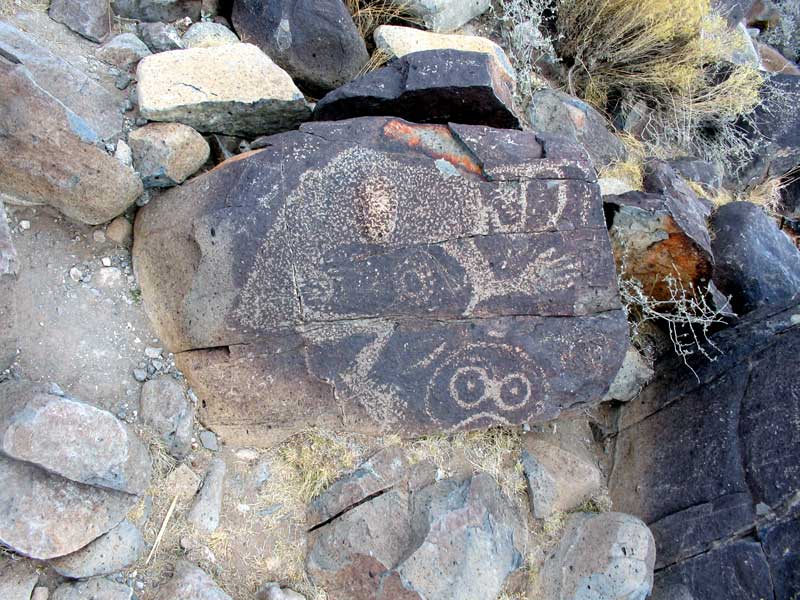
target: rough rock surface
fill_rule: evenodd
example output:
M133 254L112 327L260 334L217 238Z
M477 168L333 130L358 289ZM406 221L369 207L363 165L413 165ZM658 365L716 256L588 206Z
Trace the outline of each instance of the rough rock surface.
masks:
M338 87L354 78L369 59L365 44L354 24L345 4L340 0L274 0L268 3L257 0L233 0L233 24L242 41L257 45L291 76L300 87L310 93L321 94Z
M29 561L19 560L14 560L9 557L0 561L0 597L4 600L30 600L34 588L38 580L39 576L33 566Z
M800 292L800 251L759 206L746 202L732 202L721 207L713 216L710 224L713 232L712 247L716 262L713 281L723 293L730 296L734 311L738 314L749 312L765 304L782 305Z
M311 502L307 510L307 527L313 528L336 517L363 499L383 492L398 485L406 476L407 461L401 449L397 447L389 447L379 452L366 461L353 472L333 483L326 491Z
M9 22L0 21L0 55L13 63L18 63L27 68L30 77L38 87L62 103L67 110L60 108L59 112L71 114L75 129L81 129L81 137L104 140L114 140L121 134L123 125L122 113L123 99L121 92L114 93L99 83L89 67L77 68L72 60L55 52L54 48L46 46L42 40L57 34L46 29L35 19L25 18L16 26ZM13 117L24 121L13 123L19 130L36 123L41 127L40 117L29 114ZM4 82L0 89L1 104L6 110L10 110L2 92L13 87L10 83ZM17 90L24 97L35 94L29 91ZM40 15L56 27L64 27L49 20L45 15ZM38 134L44 139L49 138L39 130ZM65 150L64 155L71 155L70 150ZM69 35L79 38L64 28Z
M159 53L145 58L140 62L137 71L140 113L149 120L181 122L199 131L223 133L231 135L251 136L291 129L309 117L310 109L287 73L274 64L267 55L251 44L233 44L212 48L197 48Z
M484 53L452 50L433 50L413 53L392 61L388 66L369 73L329 93L316 104L313 119L323 121L338 120L364 116L390 115L421 123L460 123L505 128L519 128L520 124L513 107L514 82L492 57Z
M134 167L141 177L145 187L168 187L180 184L197 171L209 158L210 148L205 139L196 131L190 127L179 123L153 123L132 131L128 139L133 155Z
M555 550L546 560L540 576L543 598L550 600L571 600L581 598L601 600L645 600L653 588L653 569L656 557L656 550L652 534L642 521L629 515L613 512L596 514L578 513L571 516Z
M170 581L160 587L154 600L232 600L230 596L223 592L206 573L199 568L186 561L179 561L176 565L174 575Z
M126 585L102 577L98 577L83 581L64 584L58 587L49 600L135 600L133 589Z
M8 201L26 204L50 204L72 219L92 224L108 221L121 213L136 200L142 191L142 184L134 172L93 144L98 138L91 126L36 84L25 67L0 60L0 126L5 132L0 138L0 153L5 157L0 163L0 190Z
M458 29L474 18L484 13L491 5L491 0L390 0L390 3L400 6L406 12L420 19L426 28L438 32L449 32Z
M646 166L645 192L628 192L619 196L610 195L603 198L609 218L609 229L618 270L627 276L639 281L650 296L658 300L669 300L672 294L666 278L672 277L686 288L704 289L711 280L714 262L706 221L710 214L710 208L701 202L688 186L665 162L654 161Z
M652 379L654 372L648 360L635 348L631 346L626 353L623 364L611 385L605 399L607 401L615 400L625 402L633 399L646 383Z
M603 478L598 466L573 453L541 440L531 440L523 452L522 463L527 484L529 499L533 516L538 519L545 519L558 512L566 512L576 508L594 496L601 488Z
M619 368L627 348L627 326L618 302L615 273L593 170L585 154L562 140L521 132L460 125L415 125L392 117L306 124L299 131L271 138L269 147L225 164L150 203L137 216L133 259L149 316L203 404L202 421L227 439L264 444L308 424L367 432L388 431L405 435L552 419L565 407L599 401Z
M18 256L12 240L5 207L0 200L0 278L7 276L13 276L18 272L19 266Z
M223 493L223 485L226 472L226 463L221 459L215 458L211 463L206 473L202 487L196 497L194 502L187 515L187 520L199 530L207 534L213 533L219 525Z
M315 583L325 589L332 600L454 598L469 600L495 600L509 574L522 566L525 547L522 522L491 476L482 474L465 481L443 480L410 495L400 485L351 508L340 516L315 530L306 564L309 575Z
M151 52L145 43L133 33L123 33L114 37L97 49L95 55L100 59L107 63L124 70L128 69L134 66L143 58L151 54Z
M168 23L156 22L143 22L138 24L138 32L140 37L151 51L156 53L174 50L183 48L183 42L181 36L176 27Z
M112 0L112 6L114 13L124 18L133 19L149 22L170 22L187 17L194 21L200 21L201 0Z
M528 111L528 118L534 130L565 137L585 148L597 169L625 160L627 156L627 150L619 138L610 132L607 120L597 111L583 101L560 91L549 89L541 89L533 95Z
M800 442L797 424L800 414L798 379L795 374L800 342L800 306L796 300L784 307L764 307L748 315L737 325L711 337L719 352L716 362L689 359L698 377L692 377L679 359L661 365L656 379L622 409L609 488L615 508L641 517L652 530L657 544L656 589L685 586L694 598L724 598L732 600L759 598L790 598L800 592L800 560L795 552L785 552L789 539L797 537L797 493L800 489Z
M92 41L99 42L109 33L111 24L111 12L109 3L105 0L52 0L49 9L49 16L56 21L64 24L74 31Z
M49 559L75 552L118 524L138 500L135 496L103 488L99 488L77 483L46 472L38 467L0 456L0 541L18 553L38 559Z
M769 177L781 177L800 165L800 111L797 107L800 103L800 77L782 74L776 74L771 77L766 85L769 89L762 91L763 102L756 108L752 116L753 124L746 123L742 124L742 129L759 132L760 137L755 137L753 144L753 158L738 171L729 173L742 188L750 184L757 183Z
M73 579L84 579L96 576L113 574L133 564L144 553L145 543L142 535L136 527L128 521L124 520L110 531L76 552L53 560L49 564L62 576Z
M166 445L170 454L179 459L185 457L191 449L194 415L194 408L189 402L182 384L172 377L164 375L158 378L149 380L143 384L140 399L140 411L144 425L153 429L158 433Z
M374 37L377 48L386 52L391 56L400 57L416 52L428 50L444 50L448 49L472 52L480 52L488 54L496 59L499 66L508 73L509 78L516 79L515 71L502 48L487 38L476 36L432 33L409 27L382 25L375 30Z
M694 182L700 185L706 190L710 192L718 191L722 187L723 179L723 174L721 166L707 162L701 159L690 157L681 157L669 160L668 163L674 170L678 174L688 181Z
M181 38L185 48L204 48L220 46L240 42L235 33L220 23L208 22L199 22L192 25Z
M150 458L147 448L127 425L108 412L77 400L45 391L39 385L15 381L0 383L0 450L9 457L36 465L48 471L80 483L98 486L133 494L141 494L147 489L150 477Z

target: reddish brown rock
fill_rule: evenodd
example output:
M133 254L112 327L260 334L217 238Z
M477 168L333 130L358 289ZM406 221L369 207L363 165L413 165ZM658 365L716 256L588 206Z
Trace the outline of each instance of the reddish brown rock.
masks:
M461 125L420 125L383 117L304 125L299 131L271 137L266 149L235 158L149 204L137 217L134 259L148 314L202 401L201 419L229 439L265 444L308 424L366 432L390 431L405 435L552 419L565 407L599 401L619 368L627 348L627 326L619 305L614 268L593 168L584 153L560 139L522 132Z

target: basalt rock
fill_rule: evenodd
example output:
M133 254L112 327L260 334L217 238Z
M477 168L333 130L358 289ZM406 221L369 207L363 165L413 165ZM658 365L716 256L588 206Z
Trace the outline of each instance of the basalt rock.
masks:
M75 32L94 42L99 42L109 33L111 24L111 12L109 3L105 0L53 0L49 9L49 14L51 18L66 25Z
M798 432L800 386L795 375L800 342L800 305L797 298L783 307L764 307L748 315L736 326L713 335L718 360L711 362L698 356L687 359L697 375L696 379L678 358L659 365L659 376L620 412L613 470L609 485L614 507L642 518L654 533L657 549L655 597L672 598L667 593L685 588L692 598L724 598L734 600L757 598L789 599L800 593L800 557L789 549L798 534L798 493L800 489L800 447Z
M263 444L310 424L365 432L388 431L406 435L553 419L563 408L600 401L620 367L627 348L627 327L618 299L614 266L593 169L584 152L562 140L523 132L462 125L420 125L385 117L302 125L300 131L273 136L263 150L239 156L165 194L137 215L134 260L147 312L201 401L201 421L228 439Z
M280 66L287 71L301 88L310 93L321 94L338 87L356 77L369 58L365 43L355 26L348 10L342 0L274 0L267 2L256 0L235 0L233 4L233 24L242 41L257 45Z
M464 25L472 19L482 14L491 7L491 0L389 0L390 3L399 6L406 12L418 18L426 28L435 31L447 32L456 30Z
M738 314L746 313L766 304L781 305L800 292L800 252L762 208L747 202L732 202L721 207L712 218L711 225L714 235L712 245L716 261L714 282L721 291L730 296L733 309Z
M324 121L366 116L390 115L422 123L456 123L491 126L501 128L519 128L520 124L513 107L514 82L489 54L451 50L432 50L413 53L392 61L388 66L372 72L331 92L318 102L314 111L314 119Z
M614 254L620 272L640 282L649 295L658 300L669 300L675 287L683 286L687 290L705 290L711 280L714 262L706 221L710 214L710 207L703 203L669 165L660 161L653 161L647 165L645 173L645 192L629 192L619 195L604 196ZM670 290L669 277L675 282Z

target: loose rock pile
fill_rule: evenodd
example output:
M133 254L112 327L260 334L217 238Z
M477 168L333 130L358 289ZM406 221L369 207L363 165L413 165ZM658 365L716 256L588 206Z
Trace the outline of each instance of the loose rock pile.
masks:
M731 27L727 61L773 71L763 103L737 125L754 146L732 169L689 156L649 157L631 139L648 135L648 107L627 107L610 121L588 103L545 84L531 93L505 53L512 33L490 13L488 0L389 0L379 4L353 0L71 0L52 0L46 12L19 10L0 19L0 539L0 600L470 599L626 600L791 599L800 594L798 384L793 372L800 347L799 187L791 176L800 166L796 103L800 78L789 47L752 43L745 24L776 27L786 10L769 2L718 2ZM767 210L750 202L719 199L779 177Z

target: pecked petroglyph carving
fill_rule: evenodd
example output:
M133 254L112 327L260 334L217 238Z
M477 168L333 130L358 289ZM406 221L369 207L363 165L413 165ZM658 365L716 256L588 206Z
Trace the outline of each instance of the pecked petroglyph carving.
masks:
M388 431L409 435L553 418L565 407L599 401L619 367L627 345L626 323L617 298L614 266L593 169L582 152L560 140L523 132L457 125L416 125L390 117L304 125L300 131L273 136L271 146L236 161L231 161L169 193L139 213L134 257L148 312L195 389L202 391L205 424L257 444L312 424L367 432Z

